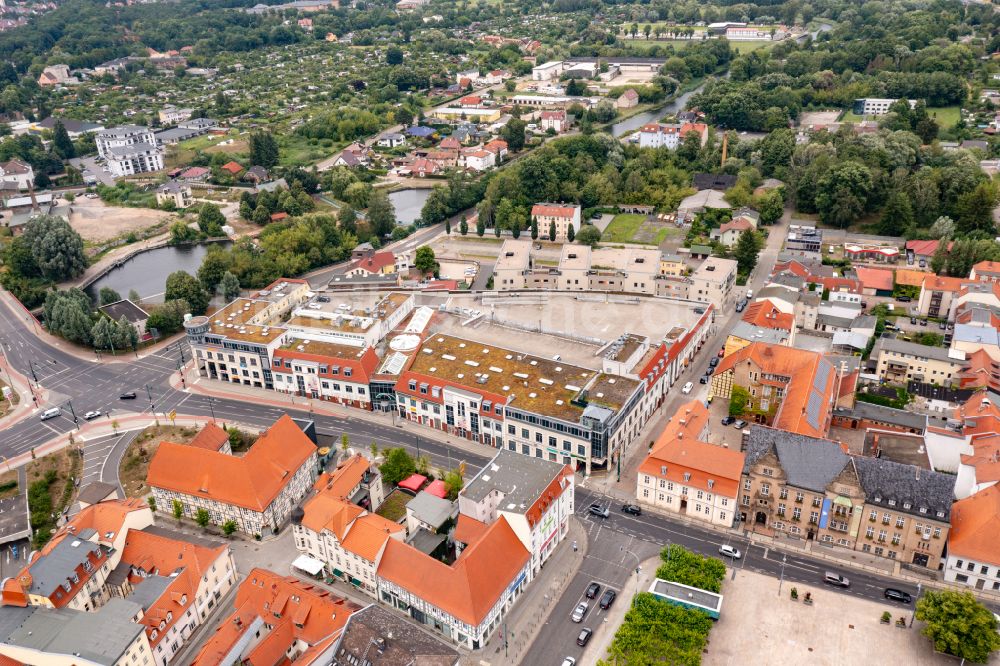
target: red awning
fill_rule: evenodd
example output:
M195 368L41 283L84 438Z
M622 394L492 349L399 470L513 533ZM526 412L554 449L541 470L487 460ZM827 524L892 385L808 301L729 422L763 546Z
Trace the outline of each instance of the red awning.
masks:
M399 487L408 490L410 490L415 493L420 490L420 489L427 480L427 477L419 474L414 474L398 484Z

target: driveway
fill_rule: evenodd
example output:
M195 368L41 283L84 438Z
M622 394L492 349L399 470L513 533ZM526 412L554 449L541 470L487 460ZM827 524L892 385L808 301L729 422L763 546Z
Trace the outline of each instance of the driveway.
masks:
M115 180L110 173L103 171L102 166L97 162L95 157L85 157L83 158L74 158L69 161L71 165L80 170L84 176L91 174L96 178L99 183L109 186L115 185Z

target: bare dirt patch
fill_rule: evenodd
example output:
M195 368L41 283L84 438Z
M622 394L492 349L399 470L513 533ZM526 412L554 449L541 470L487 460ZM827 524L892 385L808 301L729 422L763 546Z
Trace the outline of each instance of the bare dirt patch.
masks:
M0 474L0 499L7 499L18 495L19 491L17 480L17 470L10 470Z
M27 471L27 480L29 488L35 482L46 478L50 471L55 473L54 479L49 485L49 493L52 499L53 512L57 514L69 504L71 491L68 487L73 481L75 477L79 477L82 466L82 458L79 454L76 446L70 446L30 462Z
M149 463L152 459L161 441L169 441L177 443L189 443L197 434L200 428L185 426L170 426L163 425L147 427L132 441L122 458L119 469L120 481L127 497L142 497L148 493L149 489L146 483Z
M105 241L163 223L171 217L171 213L142 208L129 208L109 206L99 199L79 198L72 204L69 223L87 241Z

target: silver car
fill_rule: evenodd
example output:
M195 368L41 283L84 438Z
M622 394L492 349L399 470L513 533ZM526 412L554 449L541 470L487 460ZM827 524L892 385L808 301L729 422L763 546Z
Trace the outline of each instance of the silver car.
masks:
M579 623L583 620L587 613L589 609L589 603L585 602L580 602L576 607L573 612L571 618L574 623Z

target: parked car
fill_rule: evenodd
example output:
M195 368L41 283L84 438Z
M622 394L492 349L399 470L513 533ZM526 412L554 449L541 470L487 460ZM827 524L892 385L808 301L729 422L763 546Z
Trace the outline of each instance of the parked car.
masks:
M705 313L705 308L699 307L693 308L695 313L700 315Z
M616 597L616 591L609 589L607 589L602 596L599 602L600 609L606 610L612 605Z
M608 518L610 514L609 508L599 503L595 503L591 504L589 508L589 512L590 514L604 518Z
M910 321L911 325L916 325L917 321L915 317L910 317Z
M926 327L928 325L926 319L921 319L920 322L920 326L922 326Z
M884 590L884 596L886 599L896 601L901 603L908 604L912 602L912 597L909 593L893 588L888 588Z
M88 421L100 417L102 414L102 412L97 410L92 410L85 413L83 418Z
M694 386L692 382L688 382L683 386L682 391L683 394L688 394L692 391L693 387Z
M582 647L586 645L589 641L593 633L593 630L589 628L583 628L579 634L576 640L577 645Z
M723 348L722 348L718 351L717 356L719 358L720 358L724 357L725 353L725 349Z
M575 666L576 662L576 659L570 656L566 656L568 657L565 657L561 665L562 666Z
M735 417L727 415L721 419L721 424L724 426L728 426L734 422L736 420Z
M715 365L708 365L710 366L706 369L705 374L706 376L710 376L714 373L715 369Z
M910 302L912 301L912 298L908 296L899 296L896 300L901 303Z
M735 547L728 545L723 544L719 549L719 554L737 560L741 558L741 553L739 549Z
M137 397L135 391L131 391L120 394L119 399L124 400L133 400Z
M741 430L747 426L747 422L741 419L737 420L732 424L734 428Z
M940 322L939 325L939 329L942 330L947 330L947 326L945 322Z
M704 375L700 377L699 382L701 384L708 384L709 379L709 375Z
M596 582L591 582L585 590L585 594L586 598L591 599L596 598L600 591L602 586Z
M719 357L713 357L710 361L709 366L710 364L710 367L714 368L718 365L719 361Z
M623 504L621 511L632 515L639 516L642 514L641 507L635 504Z
M850 580L844 576L833 572L827 571L824 575L824 582L831 585L846 588L850 588Z
M587 613L589 609L589 603L585 602L580 602L575 608L571 616L571 620L576 623L581 623Z

